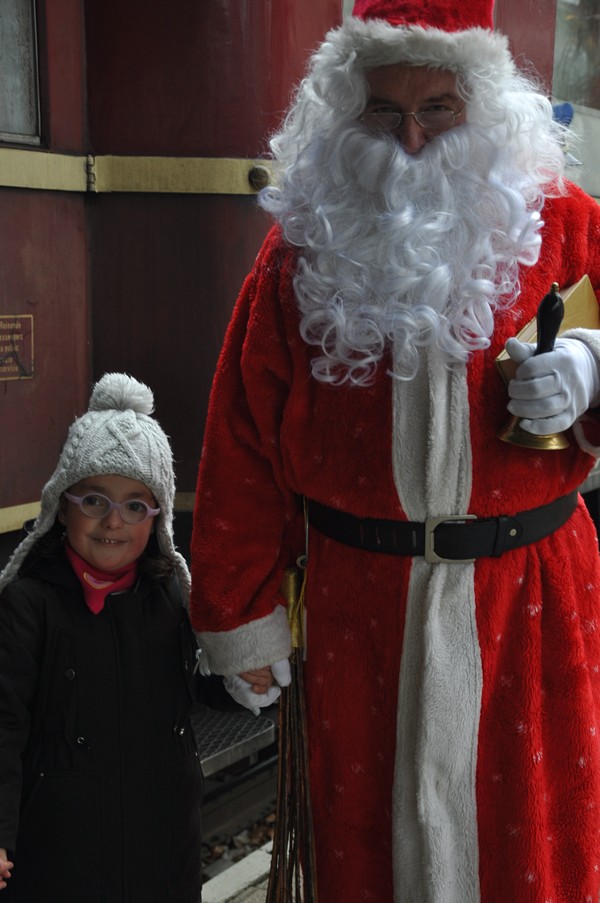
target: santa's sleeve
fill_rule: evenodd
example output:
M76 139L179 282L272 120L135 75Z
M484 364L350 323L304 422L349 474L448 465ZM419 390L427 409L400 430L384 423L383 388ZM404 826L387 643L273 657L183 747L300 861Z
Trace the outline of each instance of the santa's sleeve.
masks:
M600 408L592 408L580 417L573 425L573 433L580 448L597 458L600 458ZM577 328L565 332L563 337L576 339L584 343L594 356L597 366L600 372L600 330Z
M280 426L293 373L280 296L282 260L286 255L279 245L276 233L270 233L242 290L227 331L211 392L198 479L191 550L192 566L191 618L202 649L201 665L214 673L230 675L276 662L289 656L291 647L285 601L279 589L285 568L295 561L289 535L299 510L298 500L285 481L280 446Z
M571 186L573 196L572 217L565 230L566 257L576 263L578 273L571 276L571 282L577 281L583 274L588 274L600 305L600 205L579 189L575 189ZM573 434L578 444L583 450L597 458L600 457L600 409L591 409L576 421L573 426ZM562 336L577 339L585 343L594 356L600 369L600 330L577 328L566 331Z

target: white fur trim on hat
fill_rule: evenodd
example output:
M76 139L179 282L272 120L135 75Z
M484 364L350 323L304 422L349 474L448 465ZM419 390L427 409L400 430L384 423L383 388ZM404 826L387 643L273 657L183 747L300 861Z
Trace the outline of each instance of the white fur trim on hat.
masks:
M492 73L500 77L511 76L515 70L515 65L509 50L507 36L479 27L449 33L441 29L416 25L404 26L394 26L382 20L374 19L364 21L355 17L349 17L340 27L332 30L326 36L325 41L314 57L316 71L321 60L325 66L338 65L343 60L353 59L363 69L402 63L409 65L445 69L468 76L479 75L487 77Z
M20 567L37 540L51 529L55 522L62 493L82 480L92 476L115 474L142 482L151 490L161 511L156 521L156 537L160 551L171 560L179 576L186 601L189 593L190 578L186 562L174 546L173 531L173 514L175 483L172 454L169 440L156 420L151 415L154 408L154 398L150 387L123 373L108 373L94 387L87 412L71 425L56 469L41 492L41 511L30 532L17 548L0 576L0 589L17 576Z

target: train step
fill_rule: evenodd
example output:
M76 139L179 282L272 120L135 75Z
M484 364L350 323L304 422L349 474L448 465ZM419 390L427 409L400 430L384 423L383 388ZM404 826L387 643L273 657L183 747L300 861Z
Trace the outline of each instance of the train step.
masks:
M248 711L219 711L203 705L194 712L191 719L198 746L204 776L209 777L271 745L275 741L276 729L273 720L263 715L256 716Z

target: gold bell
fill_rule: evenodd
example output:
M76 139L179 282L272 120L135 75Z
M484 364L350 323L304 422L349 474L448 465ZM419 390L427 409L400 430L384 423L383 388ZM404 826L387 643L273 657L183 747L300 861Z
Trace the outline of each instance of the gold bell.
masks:
M563 432L543 435L536 435L522 429L520 425L520 418L512 416L504 428L498 433L498 437L503 441L511 444L541 450L560 450L568 447L569 443Z
M542 299L537 312L537 336L538 340L535 355L552 351L564 314L564 303L558 291L559 287L558 283L554 282L549 293ZM569 443L564 433L556 433L544 435L534 435L520 428L520 418L512 416L504 428L497 435L503 441L514 445L541 450L560 450L568 447Z

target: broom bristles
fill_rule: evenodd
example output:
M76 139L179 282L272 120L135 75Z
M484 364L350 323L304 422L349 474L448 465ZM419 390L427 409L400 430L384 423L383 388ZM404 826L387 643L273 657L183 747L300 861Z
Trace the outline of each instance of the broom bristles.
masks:
M315 853L309 779L309 766L303 674L303 645L295 644L290 659L292 677L290 687L282 688L279 706L279 741L278 786L275 833L273 839L272 856L268 887L265 903L318 903L316 883ZM289 586L295 598L287 600L297 618L302 609L304 587L292 580ZM296 636L299 628L296 622Z

